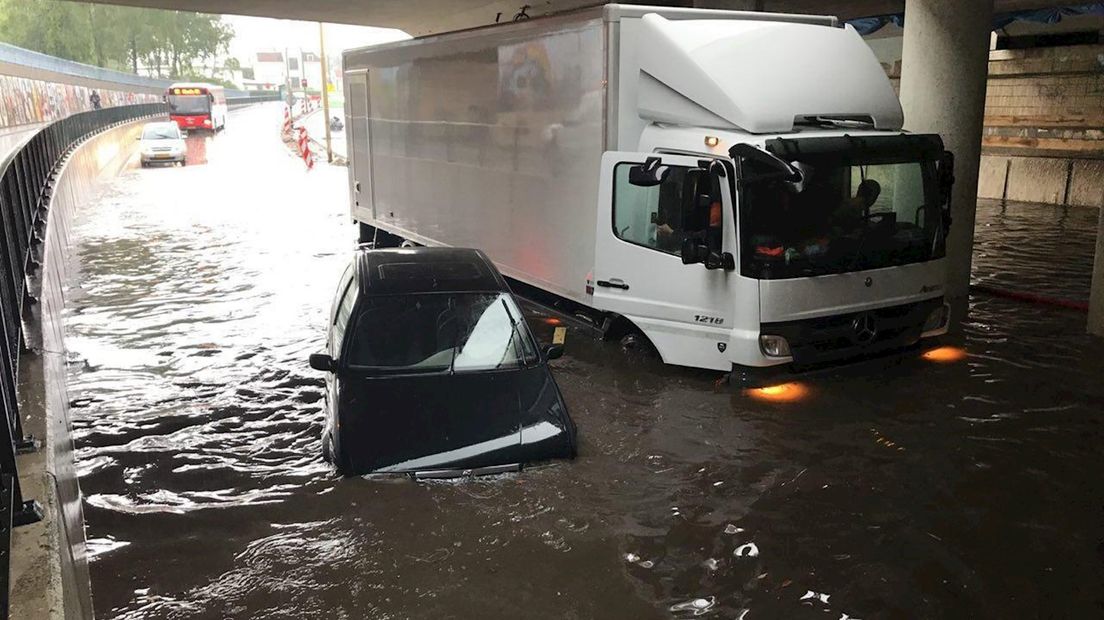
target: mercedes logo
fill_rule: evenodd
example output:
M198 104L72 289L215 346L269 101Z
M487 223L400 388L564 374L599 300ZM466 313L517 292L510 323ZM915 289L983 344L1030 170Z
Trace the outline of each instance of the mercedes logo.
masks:
M877 329L874 316L869 313L862 313L854 318L851 325L856 341L861 344L866 344L873 340L877 333Z

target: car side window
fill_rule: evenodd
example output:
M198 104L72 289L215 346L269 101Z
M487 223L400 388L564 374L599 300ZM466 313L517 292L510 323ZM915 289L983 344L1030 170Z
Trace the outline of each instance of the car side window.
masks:
M331 327L332 347L332 355L336 360L340 355L344 336L358 292L358 287L353 274L353 267L351 263L343 275L339 285L339 290L341 294L337 297L333 311L333 323Z
M343 292L346 291L351 281L352 277L354 263L351 262L346 268L342 274L338 284L330 314L331 322L336 318L337 311L343 298Z
M339 307L336 315L332 331L334 340L333 345L334 350L333 355L335 359L340 357L343 340L347 328L358 293L358 287L354 279L348 287Z

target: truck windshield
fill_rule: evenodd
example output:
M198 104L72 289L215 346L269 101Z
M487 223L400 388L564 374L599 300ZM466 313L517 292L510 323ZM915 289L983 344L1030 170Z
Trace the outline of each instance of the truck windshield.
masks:
M537 351L519 310L509 295L502 293L466 293L462 294L431 293L425 294L384 296L367 299L358 317L352 342L347 352L349 365L355 368L382 373L465 372L514 368L536 361Z
M209 114L210 110L210 101L207 95L167 95L167 101L171 114Z
M926 261L941 254L941 215L933 163L926 161L879 161L875 163L821 157L809 162L793 161L804 177L798 183L779 180L776 174L757 174L754 163L742 161L743 182L741 197L742 270L745 275L761 279L782 279L865 270Z

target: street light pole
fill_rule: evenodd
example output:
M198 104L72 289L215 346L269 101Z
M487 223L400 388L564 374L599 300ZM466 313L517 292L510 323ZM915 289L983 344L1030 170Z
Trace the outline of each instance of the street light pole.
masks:
M330 117L328 90L329 83L324 40L324 27L322 22L319 22L320 59L321 69L321 75L322 99L324 115L325 138L327 155L327 161L332 163L333 156L331 140Z

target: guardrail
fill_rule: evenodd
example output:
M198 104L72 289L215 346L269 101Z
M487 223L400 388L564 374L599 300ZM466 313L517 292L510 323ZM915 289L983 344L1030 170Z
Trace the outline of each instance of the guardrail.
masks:
M113 107L77 113L43 127L0 163L0 406L4 412L0 424L0 619L8 619L8 607L11 527L37 522L42 518L41 506L34 500L26 500L20 487L16 462L16 454L36 451L38 441L24 434L19 413L17 391L19 359L20 353L27 350L22 325L24 311L37 301L28 289L28 279L41 264L39 251L44 240L47 212L60 165L78 144L95 133L125 122L167 113L163 103L148 103Z
M264 92L263 94L253 95L242 97L227 97L227 103L228 107L247 105L255 103L259 103L279 101L283 100L279 92Z

